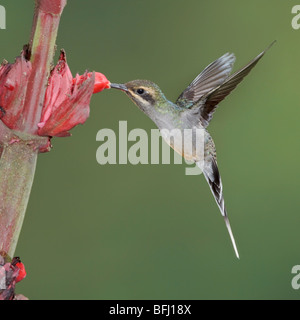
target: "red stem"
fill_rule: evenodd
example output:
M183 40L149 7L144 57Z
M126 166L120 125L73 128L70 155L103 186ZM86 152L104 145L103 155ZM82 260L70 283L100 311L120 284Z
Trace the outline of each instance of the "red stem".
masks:
M40 0L36 2L35 14L34 17L30 44L29 45L30 58L32 65L32 71L29 79L24 107L24 113L19 126L24 133L37 134L38 126L37 126L40 121L42 111L46 88L55 49L55 43L61 14L63 9L66 4L66 0Z

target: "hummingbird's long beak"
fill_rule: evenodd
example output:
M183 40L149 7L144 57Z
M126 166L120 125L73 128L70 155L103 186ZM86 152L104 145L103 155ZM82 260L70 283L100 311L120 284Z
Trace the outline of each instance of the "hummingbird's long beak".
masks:
M110 86L112 88L118 89L126 92L128 91L128 88L123 84L121 84L111 83Z

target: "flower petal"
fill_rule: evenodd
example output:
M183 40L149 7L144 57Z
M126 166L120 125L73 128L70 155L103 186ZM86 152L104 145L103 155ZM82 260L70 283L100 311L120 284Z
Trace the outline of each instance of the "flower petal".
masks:
M44 124L38 129L38 134L44 136L46 135L51 136L65 136L70 135L68 131L77 125L85 122L89 115L89 106L92 93L94 89L95 77L94 73L90 74L86 72L83 76L76 75L75 81L71 87L70 85L70 90L67 90L65 94L60 93L60 97L56 99L55 106L52 106L51 113L47 119L41 119ZM72 83L71 79L70 83Z
M50 76L48 86L45 95L44 107L43 108L40 123L38 124L39 128L43 127L51 115L55 110L66 98L66 94L70 94L72 79L72 75L70 70L66 62L66 56L64 51L62 49L59 61L55 67L52 71Z
M95 77L94 90L93 92L94 94L100 92L105 89L109 89L110 87L110 81L106 78L104 74L97 72L95 72Z
M0 102L1 112L0 117L7 127L11 129L18 129L18 125L22 120L22 116L24 103L26 96L27 85L28 81L31 71L31 63L24 58L24 51L19 58L18 56L14 64L10 64L6 62L2 63L0 70Z

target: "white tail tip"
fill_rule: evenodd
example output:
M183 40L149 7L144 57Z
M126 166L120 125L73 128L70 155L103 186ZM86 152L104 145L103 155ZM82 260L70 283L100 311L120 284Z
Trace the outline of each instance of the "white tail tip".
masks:
M231 228L228 217L226 216L224 216L225 223L229 234L231 239L234 250L236 255L238 259L240 259L236 244Z

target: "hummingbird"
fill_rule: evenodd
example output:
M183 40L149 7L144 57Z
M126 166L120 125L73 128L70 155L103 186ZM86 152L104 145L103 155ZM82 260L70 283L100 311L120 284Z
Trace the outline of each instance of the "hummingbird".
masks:
M168 100L158 85L148 80L134 80L123 84L111 83L110 87L123 91L137 106L142 111L154 122L160 131L165 141L177 152L186 159L194 162L201 170L210 188L215 200L224 219L232 243L235 254L239 259L239 254L229 221L224 201L222 180L218 169L215 144L210 134L208 133L207 128L219 103L235 88L252 69L264 55L267 50L273 45L274 41L270 46L242 68L234 73L230 74L232 70L235 59L234 53L227 53L207 66L188 86L180 95L174 103ZM185 148L180 133L189 128L190 134L185 135L184 142L188 139L192 148ZM204 147L203 152L197 152L197 144L200 140ZM174 132L174 128L179 134L173 134L173 140L166 132ZM201 135L196 133L201 131Z

